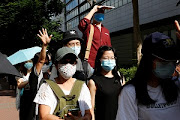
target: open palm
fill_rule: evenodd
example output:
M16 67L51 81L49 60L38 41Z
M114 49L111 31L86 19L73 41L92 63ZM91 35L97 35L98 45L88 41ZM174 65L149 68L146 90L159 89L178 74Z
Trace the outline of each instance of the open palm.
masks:
M46 45L50 43L52 36L53 35L48 36L47 30L43 28L42 27L42 31L39 30L39 34L37 34L42 41L44 45Z

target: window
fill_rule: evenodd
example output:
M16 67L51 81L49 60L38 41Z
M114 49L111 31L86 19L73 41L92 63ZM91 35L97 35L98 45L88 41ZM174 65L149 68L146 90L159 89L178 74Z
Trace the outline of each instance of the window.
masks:
M115 8L119 7L119 0L115 0L115 5L114 6Z
M89 7L90 9L90 7L89 3L88 3L84 4L84 5L80 7L80 13L81 13L88 9Z
M71 0L65 0L66 4L67 3Z
M80 3L84 2L86 0L79 0Z
M115 1L114 0L110 0L111 2L111 6L114 6Z
M123 4L122 0L119 0L119 6L122 6Z
M78 15L78 8L75 9L66 15L66 21L67 21L72 18Z
M108 0L106 3L107 6L110 6L110 1Z
M70 11L78 5L78 0L74 0L67 5L66 6L66 12L69 12Z
M72 19L72 20L67 22L67 30L69 30L77 26L78 26L79 22L79 20L77 16L76 18Z
M128 0L123 0L123 5L128 3Z

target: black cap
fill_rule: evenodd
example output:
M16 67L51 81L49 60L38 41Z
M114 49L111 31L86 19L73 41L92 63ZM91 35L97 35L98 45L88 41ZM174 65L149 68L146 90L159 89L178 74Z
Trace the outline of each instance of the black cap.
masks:
M158 32L155 32L151 34L146 37L143 43L142 50L141 49L142 54L152 54L154 56L167 61L175 61L180 59L180 52L178 50L176 45L175 44L175 43L172 38L169 37L162 33Z
M78 32L75 30L68 30L70 31L66 31L63 35L63 39L62 40L63 44L67 44L69 41L77 39L78 41L79 39L82 44L83 40L83 39L79 37Z

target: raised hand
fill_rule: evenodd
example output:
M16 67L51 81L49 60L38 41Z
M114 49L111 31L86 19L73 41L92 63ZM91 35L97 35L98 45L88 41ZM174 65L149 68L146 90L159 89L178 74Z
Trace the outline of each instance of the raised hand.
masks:
M46 29L42 28L42 31L39 30L39 34L37 34L38 36L42 41L44 45L46 45L50 43L52 36L51 34L49 37Z
M179 40L180 40L180 26L177 20L175 20L175 25L177 30L176 35Z
M104 6L100 6L96 5L93 7L94 12L96 12L101 8Z

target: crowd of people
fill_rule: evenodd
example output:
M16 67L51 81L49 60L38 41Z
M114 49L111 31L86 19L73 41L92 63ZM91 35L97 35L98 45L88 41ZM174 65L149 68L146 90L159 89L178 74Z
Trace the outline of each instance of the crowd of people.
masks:
M180 97L179 64L180 54L173 39L162 33L158 32L153 32L145 38L142 48L142 57L136 73L133 79L129 81L125 84L125 78L119 71L118 60L118 56L115 49L111 45L110 35L108 29L103 26L102 22L104 18L104 12L105 8L102 6L95 5L91 11L81 20L78 27L83 34L83 38L79 37L77 30L70 30L65 32L61 41L64 46L57 50L55 56L47 52L47 47L53 36L48 34L47 30L43 28L42 31L40 29L38 36L42 42L42 48L41 52L36 54L33 59L21 63L20 72L23 77L16 77L17 83L17 90L16 105L19 112L20 120L101 120L171 120L180 120ZM91 34L92 38L91 48L89 51L88 64L83 65L84 61L81 57L80 59L81 54L85 56L85 52ZM177 37L180 41L180 27L178 21L175 21L175 25L177 29ZM90 22L93 17L93 23ZM93 28L93 34L90 32ZM55 59L52 61L53 56Z

